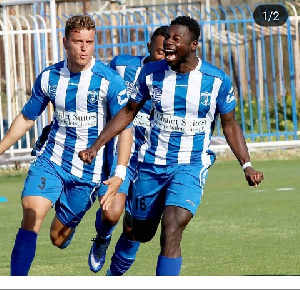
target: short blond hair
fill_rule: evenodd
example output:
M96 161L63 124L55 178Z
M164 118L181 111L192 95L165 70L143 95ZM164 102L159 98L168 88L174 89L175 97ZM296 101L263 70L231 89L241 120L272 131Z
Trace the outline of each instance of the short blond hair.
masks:
M71 17L66 21L65 30L65 37L68 38L69 38L71 31L76 30L76 31L84 29L91 30L95 30L95 23L93 19L89 16L85 15L76 15Z

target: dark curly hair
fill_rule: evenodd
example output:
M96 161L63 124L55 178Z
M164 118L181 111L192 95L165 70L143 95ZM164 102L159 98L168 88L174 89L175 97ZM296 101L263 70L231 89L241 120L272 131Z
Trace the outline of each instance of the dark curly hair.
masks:
M200 36L201 30L198 22L194 19L188 16L178 16L178 17L171 21L170 25L179 25L186 26L189 30L192 35L193 40L198 40Z
M71 17L66 21L65 30L65 37L68 38L69 38L71 31L76 30L81 30L83 29L92 30L90 29L95 30L95 22L89 16L85 15L76 15Z

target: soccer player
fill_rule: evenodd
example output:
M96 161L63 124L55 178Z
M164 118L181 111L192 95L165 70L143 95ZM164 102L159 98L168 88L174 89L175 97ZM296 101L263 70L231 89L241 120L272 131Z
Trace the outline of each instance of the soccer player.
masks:
M118 206L112 207L107 211L100 208L97 212L95 224L97 235L93 241L88 260L91 271L96 272L100 271L104 264L107 249L111 240L112 233L115 226L119 220L125 206L126 205L125 215L123 221L123 232L118 241L111 261L111 265L107 275L119 276L124 274L131 266L135 259L139 246L140 242L131 240L131 193L132 185L138 161L138 152L142 144L144 144L147 136L149 135L150 125L150 120L149 120L152 103L149 99L144 105L133 121L133 132L134 142L132 143L131 156L126 173L126 178L119 190L115 198L118 202L114 203ZM134 88L134 84L143 65L149 62L161 60L165 58L163 46L163 42L167 26L163 26L156 29L152 35L151 40L147 45L149 56L133 56L125 54L117 56L109 62L109 66L119 73L123 78L127 86L128 95ZM106 186L100 185L99 195L100 201L106 190Z
M235 107L236 103L231 82L226 73L197 57L196 51L200 34L200 27L196 20L187 16L180 16L171 22L164 41L165 60L147 64L142 69L136 84L136 93L131 95L127 104L106 126L94 144L89 148L79 153L80 158L87 163L91 162L99 149L115 135L120 133L132 120L145 101L151 98L154 105L154 124L151 128L150 136L146 144L142 146L141 151L145 154L137 168L138 172L133 188L132 221L132 228L135 239L141 242L146 242L152 239L156 232L161 216L161 250L157 260L156 275L171 276L179 275L182 263L181 250L180 245L184 229L194 215L200 203L207 175L208 169L215 161L215 155L210 149L210 141L216 116L220 113L221 123L225 137L229 145L243 169L247 181L250 186L257 187L263 179L263 174L252 168L248 151L242 131L235 118Z
M24 186L22 197L23 218L15 242L11 257L11 275L23 276L28 274L30 267L35 255L37 236L45 217L52 206L55 206L56 214L51 224L50 235L53 244L60 248L64 248L70 243L76 227L79 223L96 198L96 188L105 178L106 159L113 159L114 154L109 155L110 150L106 147L100 150L91 165L84 164L78 157L79 151L91 145L96 139L108 120L109 116L113 116L127 103L126 84L120 75L105 65L93 58L95 43L95 22L88 16L73 16L66 21L65 32L63 43L68 58L47 68L37 77L32 90L32 95L12 124L8 132L0 143L0 155L4 152L32 127L36 119L43 111L50 101L54 106L53 123L44 150L31 165ZM107 193L101 201L103 208L107 209L113 203L113 197L117 192L123 178L118 168L125 169L129 159L132 136L132 131L130 127L120 134L119 143L119 157L115 176L105 182L109 187Z

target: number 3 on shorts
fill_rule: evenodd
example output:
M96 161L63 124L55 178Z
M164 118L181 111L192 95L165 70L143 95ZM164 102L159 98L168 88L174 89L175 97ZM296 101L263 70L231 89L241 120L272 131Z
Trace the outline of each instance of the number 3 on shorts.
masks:
M42 191L45 187L46 179L45 177L41 177L41 184L38 186Z

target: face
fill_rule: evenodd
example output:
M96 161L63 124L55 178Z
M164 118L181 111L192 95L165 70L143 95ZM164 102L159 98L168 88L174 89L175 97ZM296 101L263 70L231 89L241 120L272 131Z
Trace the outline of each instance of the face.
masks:
M91 64L92 56L94 55L95 43L95 30L82 29L82 30L72 30L68 39L64 38L63 41L64 47L66 51L68 60L68 69L72 72L76 73L85 70L89 68Z
M187 61L195 52L197 47L198 42L192 39L192 35L187 27L182 25L170 25L166 33L164 42L165 58L167 62L172 68L176 68Z
M156 37L155 36L151 42L152 43L148 43L148 51L150 54L150 61L157 61L161 60L165 58L164 47L163 49L164 36L158 35Z

